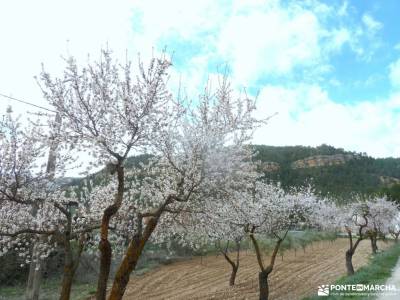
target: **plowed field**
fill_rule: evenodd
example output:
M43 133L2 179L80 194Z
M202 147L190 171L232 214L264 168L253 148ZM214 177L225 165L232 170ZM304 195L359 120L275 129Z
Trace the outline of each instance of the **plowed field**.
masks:
M125 300L157 300L166 299L170 300L219 299L258 299L258 267L254 253L242 251L241 259L235 287L229 287L228 282L230 274L230 265L220 256L208 256L202 259L198 258L187 261L174 263L149 272L141 276L132 275L124 297ZM307 247L306 253L298 250L296 256L294 251L286 251L283 261L278 258L273 272L270 276L270 299L293 300L298 299L316 293L318 285L331 283L346 273L344 258L344 254L348 244L347 239L339 239L332 243L328 241L319 242ZM361 241L353 260L355 270L367 263L371 252L369 241ZM381 250L390 245L382 243L378 245Z

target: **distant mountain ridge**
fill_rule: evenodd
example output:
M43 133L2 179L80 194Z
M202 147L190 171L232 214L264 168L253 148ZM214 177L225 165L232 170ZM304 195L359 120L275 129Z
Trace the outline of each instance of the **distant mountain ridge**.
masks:
M328 194L345 200L353 193L361 193L368 194L380 192L384 188L394 185L400 184L400 158L373 158L364 153L359 153L347 151L327 145L322 145L317 147L295 146L280 147L261 145L254 145L257 152L256 159L261 162L261 169L264 173L267 180L278 181L286 188L311 184L315 187L317 191L324 195Z
M346 203L352 194L374 194L384 192L394 186L400 202L400 158L373 158L364 153L359 153L347 151L327 145L322 145L317 147L297 146L284 146L280 147L261 145L254 145L256 153L255 160L260 161L260 171L264 173L264 179L273 182L279 182L286 189L303 186L311 184L317 193L334 197ZM140 155L128 158L125 166L128 170L148 161L151 155ZM109 173L104 169L90 176L97 184L109 180ZM79 186L83 183L82 178L64 178L61 182L67 185Z

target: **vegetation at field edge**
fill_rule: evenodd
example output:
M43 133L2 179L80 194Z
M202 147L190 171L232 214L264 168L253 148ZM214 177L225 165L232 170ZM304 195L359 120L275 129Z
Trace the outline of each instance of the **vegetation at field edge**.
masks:
M400 256L400 244L397 243L385 251L377 254L373 256L369 264L360 268L354 275L350 276L345 276L336 281L334 284L341 285L349 285L360 284L369 285L384 284L391 275L394 268ZM329 300L356 299L361 299L361 296L352 296L333 296L323 297L324 299ZM305 300L317 300L322 298L317 296L313 296L302 299ZM375 297L370 297L367 299L372 299Z

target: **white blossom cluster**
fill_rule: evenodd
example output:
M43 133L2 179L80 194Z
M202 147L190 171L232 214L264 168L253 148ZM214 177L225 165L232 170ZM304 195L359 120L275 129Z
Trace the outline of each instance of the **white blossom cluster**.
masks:
M195 248L199 248L205 243L211 243L221 241L239 241L249 235L255 234L279 239L284 237L288 230L293 229L301 225L306 226L315 226L315 209L321 200L312 193L311 189L303 189L298 191L286 192L278 185L264 182L255 177L250 181L248 177L241 185L236 185L221 195L219 201L207 201L197 213L195 218L190 219L186 222L182 221L180 229L186 243Z
M255 108L254 101L245 96L235 97L226 78L222 79L214 92L208 87L198 100L191 102L173 98L167 87L168 69L171 64L164 56L152 59L146 69L141 62L135 76L131 62L119 63L112 59L112 51L104 50L98 62L90 62L84 67L80 68L74 58L68 58L66 70L61 78L53 78L44 69L39 79L43 94L63 122L49 124L50 130L57 126L56 135L41 141L39 150L47 150L52 142L57 141L59 153L87 153L92 159L87 162L87 170L100 166L107 166L106 170L111 174L107 182L88 188L84 187L77 196L73 191L64 192L53 185L28 190L44 193L35 213L30 213L28 207L24 218L19 216L15 222L5 221L5 233L11 234L24 229L22 223L29 227L27 232L6 239L18 240L25 237L38 239L39 235L52 236L50 249L66 238L75 239L82 234L87 234L91 250L96 251L96 243L100 240L99 229L105 212L112 207L117 207L108 224L107 237L112 244L123 252L126 246L134 237L142 234L151 218L157 218L158 225L151 237L154 242L161 242L179 233L179 224L190 219L209 203L222 201L231 190L246 187L258 177L253 160L252 148L247 146L253 131L260 123L251 116ZM153 155L149 162L133 169L121 171L128 156L145 150ZM65 167L64 160L58 158L57 172L61 173ZM38 161L38 157L30 157L29 163ZM12 186L12 179L2 186ZM118 168L122 177L114 176ZM23 169L30 171L34 167L30 165ZM69 212L72 202L74 212Z
M93 202L84 203L78 202L75 194L71 192L69 197L66 196L66 190L62 190L55 177L55 171L49 172L45 157L49 153L50 141L54 140L49 137L51 129L47 134L43 131L39 131L39 127L29 128L22 128L18 120L13 118L10 110L1 123L0 134L0 256L11 250L17 251L27 264L32 260L44 259L54 250L64 243L67 233L69 239L78 239L78 234L89 233L98 221L100 213L95 211L96 206L91 207ZM69 156L57 155L58 159L53 159L54 167L58 174L63 174L62 170ZM39 254L36 258L31 256L33 244ZM70 211L70 203L74 203L73 212Z
M344 205L337 205L333 200L324 199L314 208L315 212L313 222L323 228L327 230L342 231L349 232L356 235L361 233L363 235L372 230L384 235L388 234L390 229L394 227L399 215L399 209L397 205L383 197L378 196L366 199L361 199L360 197L356 197Z
M139 66L138 75L134 75L131 62L127 61L123 64L113 60L111 50L103 50L98 62L89 61L86 67L80 68L73 56L66 60L67 65L63 77L54 79L44 69L41 74L40 81L44 96L66 121L62 129L63 139L70 142L77 148L85 151L96 159L87 166L89 171L94 167L103 166L120 158L126 158L132 148L139 148L149 146L149 142L155 134L172 122L181 112L179 104L175 102L166 87L167 71L171 64L165 56L152 59L147 70L141 62Z

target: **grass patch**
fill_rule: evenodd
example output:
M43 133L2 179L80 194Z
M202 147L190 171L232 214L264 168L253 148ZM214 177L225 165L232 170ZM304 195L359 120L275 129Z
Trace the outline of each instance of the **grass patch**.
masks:
M396 244L391 247L385 251L373 256L371 260L368 265L361 267L354 275L350 276L345 276L336 281L335 284L344 285L363 284L367 285L384 284L391 275L400 255L400 244ZM334 296L322 297L314 296L302 299L305 300L319 300L322 298L326 300L356 299L361 299L366 297L364 296ZM369 299L374 298L370 297Z
M59 290L61 286L61 281L58 279L46 279L42 283L40 291L40 300L53 300L59 298ZM21 300L25 299L25 285L16 285L14 286L0 287L0 300ZM96 291L95 284L83 283L74 283L72 287L71 298L73 300L82 300L86 299L90 296Z

